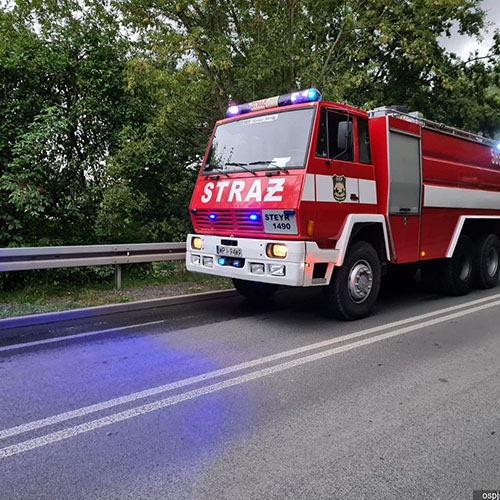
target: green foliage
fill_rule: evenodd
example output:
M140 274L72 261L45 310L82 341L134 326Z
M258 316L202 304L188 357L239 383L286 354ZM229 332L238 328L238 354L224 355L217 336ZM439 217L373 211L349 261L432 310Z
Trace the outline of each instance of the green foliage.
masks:
M449 34L454 24L462 34L478 35L484 23L484 13L479 9L479 0L410 0L402 2L379 0L287 0L233 0L225 2L213 0L117 0L116 6L121 9L127 22L142 33L142 40L145 45L156 48L158 56L177 63L178 72L196 62L212 94L212 99L197 102L211 107L202 116L213 121L223 114L229 100L245 102L314 85L321 89L325 99L347 102L368 108L390 103L405 103L435 119L445 118L437 102L444 93L442 109L451 110L453 117L466 124L468 110L455 104L449 96L484 99L484 87L469 85L466 90L462 83L468 80L470 72L483 71L492 85L495 72L480 62L477 67L465 65L454 56L445 52L438 41L441 34ZM199 72L193 71L189 88L203 77ZM499 48L494 46L487 61L494 60Z
M123 87L123 74L129 43L121 38L119 25L98 4L42 4L19 2L13 11L2 11L0 18L0 68L0 112L2 119L0 125L0 223L0 245L35 245L97 241L94 227L97 207L101 199L106 165L118 148L118 139L127 111L127 97Z

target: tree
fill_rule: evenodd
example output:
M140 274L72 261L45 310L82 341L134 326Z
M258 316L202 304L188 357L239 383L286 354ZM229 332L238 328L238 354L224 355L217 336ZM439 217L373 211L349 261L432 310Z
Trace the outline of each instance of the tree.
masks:
M369 108L384 104L405 103L424 112L430 118L445 118L435 104L440 95L457 94L464 90L458 81L467 77L471 70L483 71L486 67L483 62L468 67L439 45L440 34L449 34L454 23L458 26L460 33L477 36L484 25L484 16L479 0L313 0L259 0L255 1L243 0L116 0L128 24L142 33L144 43L156 47L165 58L176 63L179 70L185 65L197 64L212 92L211 110L202 118L222 116L230 100L245 102L299 88L318 86L326 98ZM464 123L466 110L455 106L451 115ZM499 54L496 49L491 55L491 61ZM469 93L467 97L472 100L477 96Z
M35 3L20 1L13 10L0 12L0 169L0 245L91 242L96 241L95 230L96 209L100 202L106 166L119 146L119 134L127 117L127 95L123 82L128 46L112 13L97 3Z

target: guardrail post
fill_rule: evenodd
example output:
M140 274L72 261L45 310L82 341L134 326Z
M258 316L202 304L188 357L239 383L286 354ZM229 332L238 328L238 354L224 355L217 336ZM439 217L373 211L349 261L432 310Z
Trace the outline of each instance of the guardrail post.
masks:
M117 291L121 290L122 286L122 269L121 265L117 264L116 266L115 264L115 290Z

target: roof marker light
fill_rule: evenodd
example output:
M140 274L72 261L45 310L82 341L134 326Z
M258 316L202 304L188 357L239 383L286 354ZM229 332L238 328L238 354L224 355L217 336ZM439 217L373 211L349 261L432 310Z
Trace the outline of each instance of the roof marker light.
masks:
M322 97L319 91L313 87L308 89L299 91L251 102L240 105L232 105L228 107L226 114L227 117L231 117L259 110L271 108L279 106L284 106L308 102L321 101Z

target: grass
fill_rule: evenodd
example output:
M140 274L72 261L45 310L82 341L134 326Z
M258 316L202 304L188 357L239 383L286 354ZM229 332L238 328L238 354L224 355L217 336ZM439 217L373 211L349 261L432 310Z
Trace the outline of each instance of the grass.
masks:
M0 293L0 318L88 307L108 304L129 302L166 296L179 295L231 288L232 284L229 279L216 276L195 274L186 271L184 264L180 262L169 262L165 263L154 263L137 273L137 266L124 267L121 291L114 291L114 280L112 272L107 273L107 277L89 281L87 277L83 278L73 271L74 278L62 280L55 279L58 275L52 271L47 273L44 281L39 280L31 284L6 291Z

